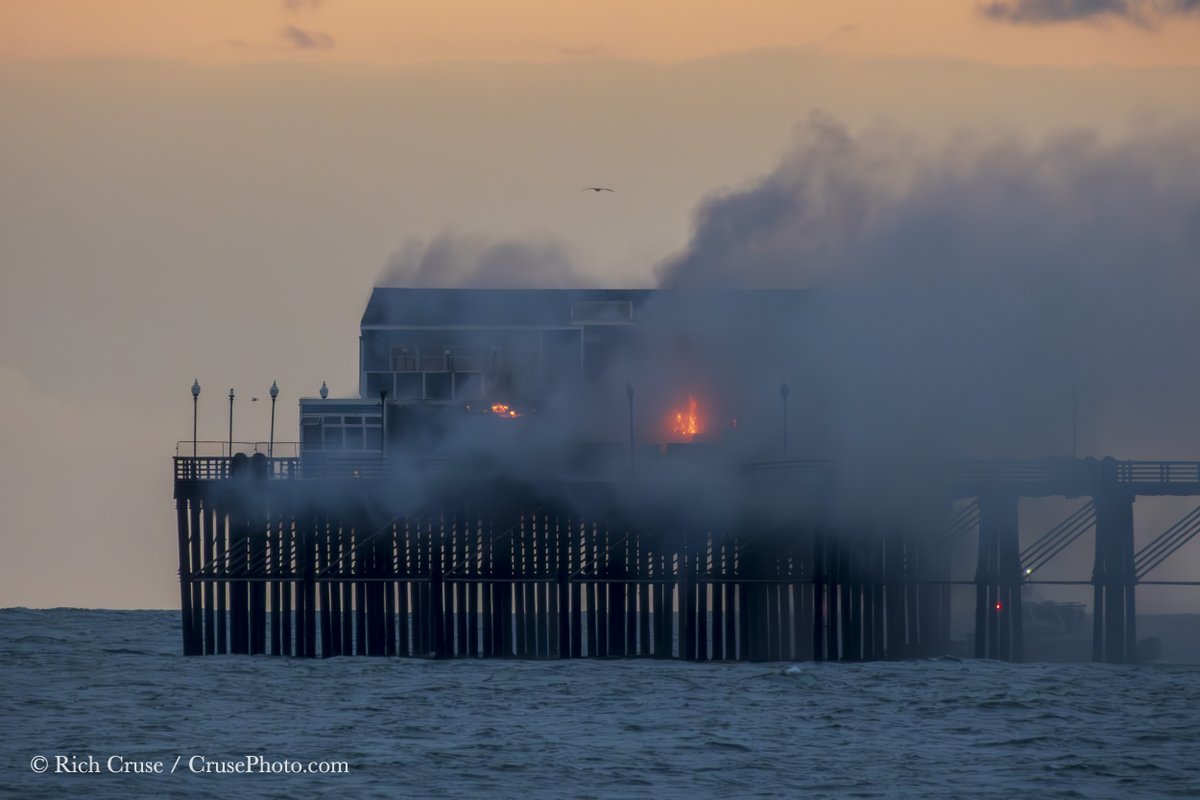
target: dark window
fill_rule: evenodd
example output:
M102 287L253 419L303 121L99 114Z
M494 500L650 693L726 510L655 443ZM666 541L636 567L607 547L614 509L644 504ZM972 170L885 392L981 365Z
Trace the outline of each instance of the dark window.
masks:
M408 373L401 373L396 375L395 399L399 400L406 399L421 399L423 392L423 377L421 373L413 372Z
M360 424L356 426L348 426L344 428L344 450L362 450L364 446L363 428Z
M301 444L304 449L317 450L321 449L322 439L321 440L322 432L321 425L319 420L306 420L302 421L301 434Z
M339 426L326 424L324 428L324 448L331 450L339 450L343 449L343 438L342 433L343 429Z
M408 372L417 370L419 358L419 348L415 346L398 346L392 348L391 355L391 367L394 372Z
M391 393L392 373L374 372L368 372L366 376L365 388L367 397L372 398L377 398L381 389L385 389Z
M431 372L425 374L425 398L429 400L448 400L452 399L451 388L451 374L447 372L439 373Z

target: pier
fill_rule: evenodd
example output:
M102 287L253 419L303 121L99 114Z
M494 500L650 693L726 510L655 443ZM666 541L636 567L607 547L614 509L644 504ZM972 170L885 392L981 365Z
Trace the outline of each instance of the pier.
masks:
M299 442L275 442L276 383L270 385L271 425L267 442L234 442L234 389L228 392L228 439L201 452L198 440L199 381L192 384L193 439L177 445L174 463L183 641L186 654L358 655L539 658L636 657L742 661L907 659L943 655L950 649L952 598L974 590L974 657L1019 661L1024 658L1023 588L1040 583L1076 584L1092 588L1094 660L1124 663L1137 660L1136 588L1200 531L1199 507L1141 548L1135 550L1133 502L1167 496L1200 496L1200 462L1069 458L945 461L922 439L900 458L895 447L868 448L856 458L795 458L821 449L820 386L803 349L813 299L806 291L464 290L375 288L362 317L356 397L299 397ZM1046 581L1041 571L1084 535L1094 539L1092 575L1073 581ZM1049 531L1022 530L1022 499L1062 497L1080 505ZM953 563L955 547L975 541L974 574ZM805 414L797 414L792 386L806 387Z
M937 498L923 528L843 530L811 504L795 504L795 496L821 497L842 479L835 462L791 460L745 464L736 477L753 504L741 523L717 529L675 525L669 516L629 509L612 481L541 476L536 480L472 479L469 465L436 462L402 465L381 456L319 461L240 454L175 457L174 464L184 654L263 654L311 657L366 655L438 658L666 658L692 661L865 660L921 658L944 654L949 644L950 587L975 587L975 657L1022 661L1022 586L1039 583L1036 572L1086 532L1094 535L1093 599L1093 659L1117 663L1137 660L1135 588L1200 531L1200 507L1135 552L1132 504L1139 497L1200 496L1200 462L1057 459L1017 462L962 462L945 467L950 494ZM1019 499L1052 496L1086 499L1078 511L1021 549ZM969 535L978 540L975 576L956 580L950 573L949 545ZM401 480L416 468L440 475L435 495Z

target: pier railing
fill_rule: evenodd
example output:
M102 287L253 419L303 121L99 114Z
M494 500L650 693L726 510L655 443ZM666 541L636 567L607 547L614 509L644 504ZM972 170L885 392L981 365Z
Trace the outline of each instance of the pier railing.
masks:
M1039 460L962 460L939 467L927 467L930 479L946 481L960 496L974 496L991 491L1005 491L1027 496L1051 495L1086 496L1102 486L1118 486L1143 495L1200 495L1200 461L1167 461L1051 458ZM234 451L268 464L271 479L375 479L404 474L410 470L453 466L456 462L445 459L388 458L377 452L317 453L298 458L296 442L274 443L274 457L266 458L267 443L234 443ZM230 478L230 459L228 442L207 442L204 455L190 456L191 441L177 444L173 470L177 480L215 481ZM829 460L805 459L751 463L741 469L747 477L820 478L836 482L844 466ZM886 470L877 469L872 473L878 478L886 478ZM902 473L911 478L911 469ZM862 475L847 476L861 480ZM470 464L458 464L469 470Z
M192 458L188 457L175 457L174 462L175 479L183 481L189 480L210 481L229 479L233 459L221 456L205 456ZM298 475L299 459L293 457L268 459L264 456L270 470L269 477L276 479L295 479Z

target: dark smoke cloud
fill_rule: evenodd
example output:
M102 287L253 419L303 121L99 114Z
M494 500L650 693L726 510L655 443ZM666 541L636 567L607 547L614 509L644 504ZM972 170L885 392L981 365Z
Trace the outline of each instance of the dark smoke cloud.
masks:
M1167 16L1195 13L1200 7L1200 0L996 0L979 6L980 12L988 18L1013 24L1039 25L1108 18L1116 18L1149 28Z
M294 25L288 25L282 29L283 38L296 48L301 49L332 49L335 45L333 38L324 32L304 30Z
M1085 455L1120 449L1119 457L1168 457L1200 444L1193 418L1200 380L1183 360L1200 331L1192 300L1200 294L1200 140L1195 129L1148 133L1135 141L1108 145L1085 133L1063 134L1041 144L966 135L940 152L926 152L895 131L855 135L821 117L805 127L796 146L775 171L747 189L710 197L700 205L689 245L660 268L662 286L679 289L812 287L813 305L789 344L772 344L759 361L742 358L743 381L759 387L764 398L786 368L795 373L810 454L866 463L920 456L1037 457L1069 453L1071 386L1079 387ZM735 340L737 331L709 331L704 335Z
M566 249L557 242L496 241L482 237L443 235L428 242L410 241L390 256L376 282L377 286L420 288L579 288L585 282L573 267Z

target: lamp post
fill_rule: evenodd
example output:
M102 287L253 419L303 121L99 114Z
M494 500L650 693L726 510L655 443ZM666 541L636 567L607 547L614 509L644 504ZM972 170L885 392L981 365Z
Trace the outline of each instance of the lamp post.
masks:
M269 391L271 402L271 416L269 440L268 451L268 459L273 458L273 443L276 401L279 391L276 381L273 381Z
M788 404L789 388L786 382L781 384L780 389L780 393L782 402L783 446L783 454L786 459L788 452Z
M193 459L197 458L197 414L198 398L202 390L196 378L191 388L191 392L193 399Z
M229 392L229 438L228 442L229 448L228 455L232 460L233 426L233 406L235 395L233 387Z

